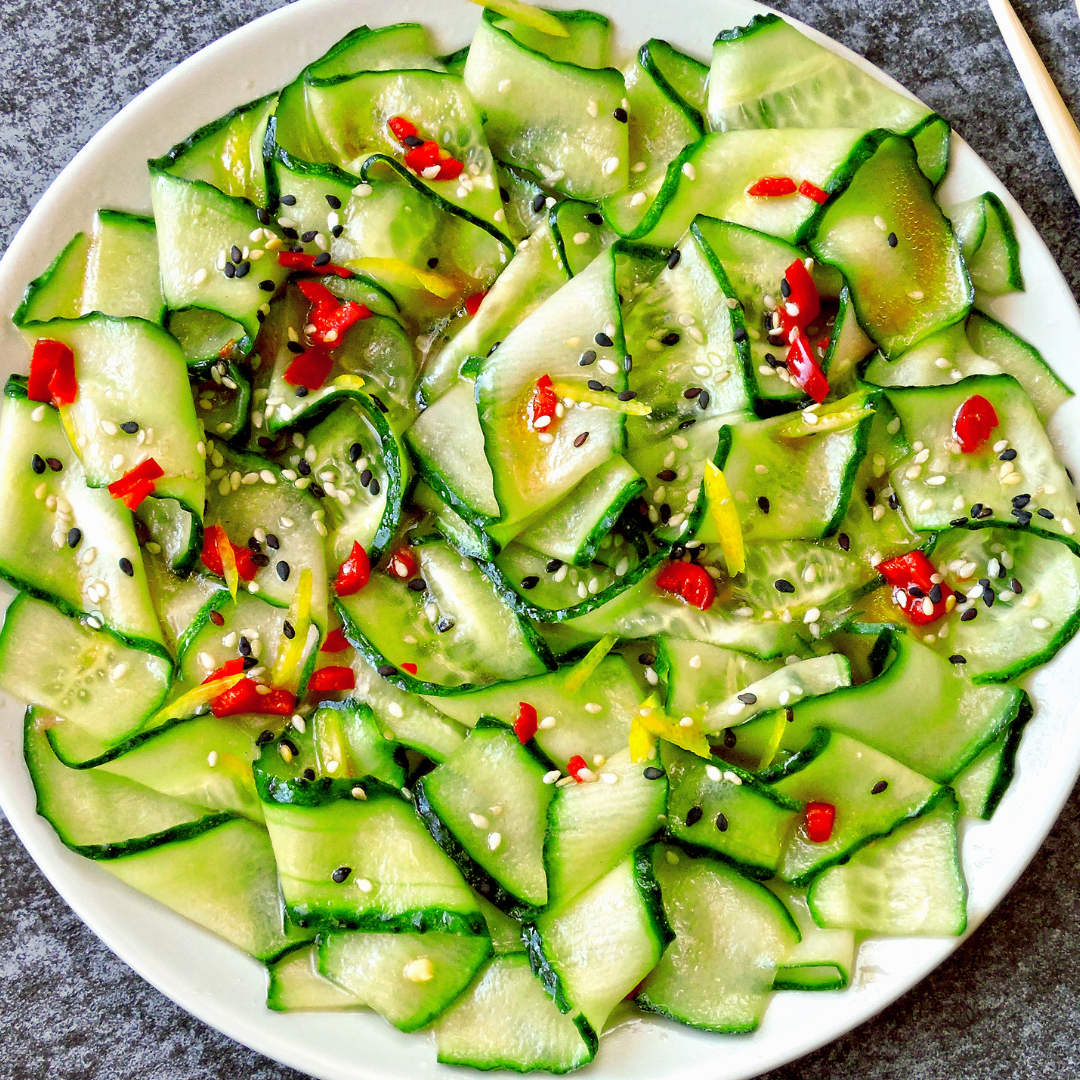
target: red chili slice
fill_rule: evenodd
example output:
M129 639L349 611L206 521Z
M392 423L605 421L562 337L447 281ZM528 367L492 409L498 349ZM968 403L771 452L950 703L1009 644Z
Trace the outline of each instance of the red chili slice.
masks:
M980 395L973 395L963 402L955 414L953 425L953 431L963 453L970 454L977 452L988 440L992 432L999 424L997 413L990 401Z
M828 193L807 180L803 180L798 187L798 193L803 196L819 204L823 204L828 201L829 196Z
M703 611L709 609L715 598L715 586L713 580L702 567L690 562L675 561L669 564L661 571L656 580L657 588L678 596L687 603Z
M763 177L747 189L747 194L754 197L778 197L793 194L798 190L794 180L788 177Z
M315 342L335 347L346 330L357 322L371 317L372 313L367 306L354 301L342 302L321 283L313 280L298 281L298 288L312 304L307 320L314 328L310 335Z
M50 385L62 363L66 368L70 365L71 379L74 380L74 359L72 351L66 344L49 339L41 338L35 342L31 360L27 388L27 395L30 400L41 402L53 402L54 394ZM71 402L58 402L62 404Z
M401 664L402 669L414 676L418 674L418 667L415 663L405 662Z
M111 495L133 511L137 509L144 499L153 492L156 480L165 474L154 458L148 458L107 487Z
M359 542L354 542L351 552L347 559L341 564L334 581L334 591L339 596L351 595L367 584L370 578L370 563L366 552Z
M487 295L487 291L485 290L480 292L473 294L466 298L464 302L465 309L470 316L475 316L479 310L482 302Z
M527 702L519 702L519 709L513 725L514 732L522 745L526 744L536 735L538 728L538 714L536 708Z
M409 580L417 574L419 569L419 563L417 557L409 547L403 546L395 550L391 555L387 570L393 576L401 580Z
M828 383L813 352L812 347L804 331L800 328L789 349L786 359L787 365L792 377L792 382L803 390L817 403L822 403L828 395L829 389Z
M313 345L294 359L284 373L284 380L293 386L306 388L309 392L320 389L325 383L333 367L334 360L329 351L322 345Z
M393 116L387 122L388 126L391 130L396 138L403 146L407 145L405 140L409 138L415 138L418 134L416 126L407 118L400 116Z
M779 309L782 330L787 337L793 329L805 329L817 319L821 312L820 296L810 273L801 259L795 259L786 269L784 278L787 293ZM789 311L789 304L794 311Z
M932 578L937 572L923 551L914 551L879 563L877 569L886 582L893 586L893 600L913 625L924 626L938 621L948 613L949 607L948 601L954 590L944 581L935 583Z
M296 699L290 692L282 688L273 688L267 693L260 693L257 685L253 680L245 678L215 698L211 704L214 715L219 718L247 713L266 715L290 715L295 709Z
M557 417L558 396L554 390L552 381L549 376L545 374L538 379L529 402L528 411L529 426L531 430L545 431L550 429Z
M811 802L805 806L805 829L808 839L814 843L826 843L831 839L836 815L836 806L827 803Z
M351 667L343 666L328 666L316 670L310 677L307 688L309 693L319 693L350 690L355 689L355 673Z
M225 535L224 529L219 525L212 525L205 528L201 560L204 566L217 576L224 577L224 569L219 547L220 537ZM245 582L253 580L259 570L252 559L252 553L249 549L238 547L229 540L234 556L238 577Z
M580 775L581 771L587 769L587 765L583 757L576 755L569 759L567 770L569 774L579 783L586 782Z
M228 677L232 675L239 674L243 671L243 665L244 661L242 657L237 657L228 661L218 669L205 678L202 682L204 684Z
M465 165L442 150L436 142L428 140L420 146L409 150L405 155L405 165L421 176L429 169L435 166L440 167L437 175L423 178L439 181L457 179Z
M347 268L328 262L318 265L315 260L320 257L298 252L283 252L278 253L277 260L280 265L292 270L302 270L324 275L335 275L346 279L353 277L353 272Z
M336 628L328 634L320 648L320 652L331 653L338 653L350 648L350 644L344 634L342 628Z

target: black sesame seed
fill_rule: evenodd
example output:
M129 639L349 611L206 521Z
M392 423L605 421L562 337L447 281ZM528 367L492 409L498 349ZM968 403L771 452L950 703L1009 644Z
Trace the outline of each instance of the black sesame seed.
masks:
M684 430L689 428L693 426L696 422L695 418L691 417L682 421L678 426L680 430Z
M759 496L757 499L757 504L760 510L765 514L769 514L771 506L770 501L766 496Z
M619 122L624 124L628 122L628 115L626 109L619 107L613 111L613 117Z
M258 665L259 661L255 656L247 656L243 658L243 670L247 671L252 669Z
M67 537L67 543L70 548L74 549L80 543L82 536L81 530L77 527L69 530Z
M1023 509L1013 508L1010 513L1016 517L1018 524L1022 526L1026 526L1030 524L1032 516L1030 512Z
M296 229L291 227L282 227L281 230L283 236L287 239L296 241L298 238L298 233Z
M757 696L751 692L743 692L738 695L738 700L745 704L751 705L757 703Z
M724 737L724 744L725 748L731 749L736 746L737 740L735 733L730 729L726 729Z
M311 243L315 238L317 234L317 230L308 230L303 233L300 238L303 243Z
M638 656L639 663L645 666L652 666L656 660L656 655L649 653L643 653Z
M960 654L954 654L949 657L950 664L961 665L966 664L966 658Z
M711 396L707 390L702 390L702 391L698 398L697 403L698 407L703 411L707 409L711 400Z
M929 593L929 598L933 604L937 604L941 602L942 596L942 590L940 584L934 584Z
M982 594L982 598L985 605L988 608L992 607L996 599L996 595L991 588L984 588Z
M666 483L674 480L678 477L676 471L671 469L665 469L656 474L658 479L659 479Z
M599 332L593 336L596 344L602 347L611 347L613 344L613 339L603 332Z
M697 397L703 390L699 387L691 387L684 390L683 395L686 398L691 400Z
M716 827L722 832L727 832L728 828L728 819L722 814L716 814Z
M501 341L496 341L491 347L487 355L489 356L493 355L502 343Z
M504 187L500 187L499 192L501 200L504 204L509 204L511 198L508 190Z
M539 583L539 577L535 575L531 575L522 579L520 583L521 587L526 590L530 590L536 587Z
M738 327L733 334L733 338L736 343L740 343L747 340L749 336L748 332L745 327Z
M888 243L890 247L895 248L898 244L898 238L895 232L890 232L887 239Z
M993 516L993 507L983 506L980 512L979 517L980 519L984 519Z
M381 489L380 481L377 478L373 478L368 488L369 491L372 496L379 496Z
M332 194L325 194L325 200L332 209L337 210L341 208L342 204L339 198Z
M919 599L925 598L926 594L920 587L913 585L908 587L908 593L912 598Z
M546 198L543 193L539 193L532 199L531 208L534 213L538 213L545 208Z
M256 745L261 746L273 741L274 739L274 734L270 729L265 729L256 737Z
M261 224L265 225L270 223L270 216L267 210L261 207L256 209L256 217Z
M287 620L285 620L282 627L284 636L290 640L294 639L296 631L292 624Z
M242 278L246 276L250 270L250 261L244 261L236 266L235 273L235 278Z
M999 460L1004 461L1010 461L1015 459L1017 455L1017 450L1010 448L1008 448L999 455Z
M363 453L363 449L362 444L358 442L354 442L350 447L348 453L349 460L352 464L359 460Z
M345 882L352 873L352 868L345 866L343 866L336 869L331 875L334 882L340 884Z
M679 343L681 339L679 333L673 331L666 334L664 337L660 339L662 344L666 346L673 346Z
M990 578L984 577L978 580L978 584L984 588L990 586Z
M670 269L674 269L678 264L681 258L681 254L680 250L676 248L672 252L667 261L667 267Z
M1037 510L1037 514L1045 519L1050 520L1055 518L1053 512L1046 508L1040 508Z
M231 248L230 255L231 259L234 264L239 264L242 260L243 256L241 250L238 246L233 245Z
M842 550L846 551L850 550L850 537L845 533L839 533L837 539L838 539L838 543Z
M781 295L785 300L789 298L791 294L791 286L785 277L781 282L780 287Z
M975 518L979 518L983 510L983 504L977 503L972 505L970 512L970 517Z
M888 497L888 506L894 511L899 509L900 504L897 495L894 493Z
M239 637L238 650L241 656L250 656L252 653L252 649L250 641L244 636Z
M795 593L795 587L791 582L786 579L781 578L774 581L774 586L778 592L789 594Z
M343 226L339 224L335 226L331 229L331 236L334 238L339 238L343 233Z
M119 425L120 429L127 434L136 434L139 429L139 424L134 421L129 421Z
M1026 493L1015 496L1012 500L1012 506L1018 508L1025 508L1031 500L1031 495Z
M604 220L602 214L595 212L590 212L585 215L585 219L590 223L597 226L602 225Z
M268 556L260 552L255 552L250 557L253 564L261 568L269 567L270 561Z
M295 388L294 391L295 396L302 399L307 397L310 392L307 387L302 385Z
M283 205L290 206L295 205L297 201L295 196L291 194L285 194L280 197L280 201Z
M956 598L956 603L959 604L967 602L967 595L959 590L955 590L954 594Z
M259 283L258 288L266 292L274 292L276 288L275 284L272 280L266 279Z
M291 569L288 562L282 560L277 563L275 569L280 580L284 582L288 580L290 575Z
M226 264L223 271L225 276L230 279L234 278L236 271L236 267L231 262Z
M39 475L45 472L47 467L44 459L39 454L33 454L31 461L31 467L34 472Z
M966 518L958 518L950 520L950 525L954 527L959 527L963 526L967 524L968 519Z
M619 401L631 401L637 396L635 391L629 390L622 390L617 396Z
M316 774L313 768L308 767L304 769L302 775L303 779L310 782L316 780Z
M378 666L377 670L379 675L385 678L391 677L397 673L397 669L392 665L384 664Z
M310 463L305 460L307 459L301 459L297 465L297 471L302 476L309 476L312 472Z
M886 791L889 785L887 781L881 780L874 785L871 790L871 794L876 795L880 794Z
M312 267L322 267L328 265L330 262L330 254L327 252L322 252L313 259Z
M406 135L402 140L405 145L411 149L414 149L423 145L424 140L416 135Z
M1018 579L1014 578L1010 582L1010 588L1012 592L1018 595L1023 593L1023 588Z
M664 502L659 508L659 515L661 523L666 525L670 519L672 512L670 505Z
M551 559L546 565L545 570L549 573L555 573L562 567L563 561L559 559Z
M441 634L446 632L453 628L454 624L454 621L448 617L440 618L435 627L436 631Z
M623 370L628 373L633 369L633 357L628 354L623 357Z
M133 577L134 575L134 568L132 562L125 557L119 560L119 567L126 576Z
M367 468L360 473L360 481L362 486L366 488L371 483L373 476L371 469Z
M305 351L304 346L295 341L287 341L287 347L289 351L297 355L303 354Z
M591 379L586 383L589 389L595 392L603 392L605 388L603 383L595 379Z
M589 432L587 431L582 432L575 438L573 443L574 447L579 448L586 442L589 436Z
M210 612L210 618L214 625L220 626L224 625L225 620L223 615L218 611L215 610Z
M977 608L971 607L963 612L960 617L963 622L971 621L977 617Z
M593 350L587 350L580 355L578 362L579 366L585 367L589 366L595 362L597 358L597 353Z
M689 809L685 816L685 822L686 826L690 827L698 823L703 815L702 807L694 806Z
M407 588L412 591L417 592L423 592L426 588L426 581L422 578L414 578L408 582Z
M651 766L646 768L643 772L644 777L649 780L656 780L662 778L664 775L663 769Z
M864 498L867 505L873 507L876 502L876 491L871 487L866 487L864 494Z

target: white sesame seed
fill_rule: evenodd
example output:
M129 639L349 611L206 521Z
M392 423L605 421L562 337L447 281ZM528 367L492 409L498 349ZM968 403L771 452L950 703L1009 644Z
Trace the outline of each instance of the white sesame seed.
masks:
M602 171L605 176L610 176L619 168L620 160L617 156L611 156L604 161L602 167Z
M603 707L598 703L592 702L587 702L584 707L587 712L594 715L600 713Z
M487 845L489 850L493 852L498 849L502 841L501 833L494 831L487 836Z
M546 730L554 727L556 723L556 719L552 714L541 719L538 723L538 728Z
M543 778L543 782L548 785L553 784L560 779L560 774L559 770L552 770L544 774Z
M700 655L696 654L691 656L688 662L689 666L693 669L699 669L702 665L702 661Z
M738 786L742 786L742 779L737 774L730 770L726 770L723 775L723 779Z
M554 436L551 434L543 431L538 434L539 441L544 444L551 444L554 440Z
M1050 628L1050 622L1044 618L1040 617L1035 617L1031 622L1032 627L1038 630L1045 630Z
M210 768L214 768L218 764L219 756L217 750L213 750L208 754L207 763Z
M469 816L472 823L476 828L487 829L490 825L489 819L484 815L477 813L470 813Z
M434 966L429 958L421 957L408 963L403 970L403 976L409 981L416 983L429 982L434 976Z
M928 477L925 481L926 484L932 486L939 486L945 484L947 481L947 477L943 475L938 474Z
M681 170L682 174L691 181L696 180L696 170L691 162L688 161L683 163Z

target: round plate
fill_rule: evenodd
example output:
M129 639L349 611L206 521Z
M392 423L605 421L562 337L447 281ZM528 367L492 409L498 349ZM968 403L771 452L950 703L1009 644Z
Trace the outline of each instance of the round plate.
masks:
M22 761L22 707L13 701L0 704L0 805L32 856L73 910L133 969L188 1011L253 1049L324 1080L400 1080L453 1075L437 1063L430 1038L401 1034L374 1014L276 1014L265 1009L265 974L260 964L120 883L93 863L69 852L35 810L34 792ZM356 25L415 20L428 26L445 52L469 41L480 10L444 0L300 0L225 37L184 62L123 109L80 152L35 207L0 263L0 369L26 370L27 348L8 321L25 288L76 231L87 228L98 206L149 211L146 162L230 108L271 91ZM634 1019L606 1035L590 1075L600 1080L741 1080L788 1062L834 1039L891 1003L949 955L963 939L870 940L861 947L851 987L845 992L776 994L759 1031L749 1036L711 1036L656 1018ZM969 934L985 919L1032 858L1062 808L1080 769L1080 727L1074 719L1080 640L1075 640L1027 682L1037 708L1020 747L1016 778L993 821L966 824L962 858L970 890ZM981 159L954 135L952 168L941 193L946 204L991 189L1003 198L1015 221L1028 291L994 301L989 311L1036 345L1065 381L1080 387L1080 360L1071 344L1080 339L1080 315L1065 280L1030 222ZM742 0L593 0L591 6L612 16L622 56L653 35L707 60L715 32L747 21L764 7ZM1075 398L1061 409L1050 427L1060 454L1074 470L1080 462L1080 406ZM898 89L898 84L843 47L808 29L812 36Z

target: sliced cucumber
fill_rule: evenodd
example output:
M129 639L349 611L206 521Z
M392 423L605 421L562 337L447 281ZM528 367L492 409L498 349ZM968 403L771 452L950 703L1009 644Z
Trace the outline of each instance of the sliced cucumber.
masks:
M196 307L189 307L169 311L166 324L170 334L176 338L190 367L196 367L210 363L216 363L222 356L237 353L242 356L251 351L252 341L244 327L239 323L218 312Z
M1024 729L1033 712L1030 700L1025 696L1017 717L1007 729L974 761L951 782L962 816L991 820L1015 774L1016 756Z
M193 802L168 796L134 781L97 771L69 769L56 758L45 732L52 719L32 709L27 712L24 746L26 760L37 798L37 811L50 822L64 844L81 855L97 859L106 859L136 852L171 840L189 837L216 825L228 817Z
M666 670L667 693L664 710L668 715L681 717L697 710L711 711L718 701L726 701L733 695L768 675L780 666L778 662L763 662L738 651L690 640L685 640L664 636L657 640L657 655Z
M802 808L801 803L778 797L774 791L748 774L717 761L707 761L666 742L660 742L660 761L667 774L670 791L668 799L668 832L671 838L692 848L704 850L738 866L747 876L767 879L777 872L786 835Z
M319 944L299 946L268 965L267 1009L279 1012L312 1011L336 1011L358 1009L365 1006L363 999L341 988L320 974L318 968Z
M815 42L775 14L757 15L748 25L723 32L715 39L709 79L708 115L712 129L723 131L745 128L827 128L839 125L883 129L914 134L929 121L938 121L934 135L920 151L919 164L935 185L943 178L948 161L949 127L923 104L882 84L879 80L831 50Z
M799 930L782 904L771 892L724 863L710 858L693 859L675 849L659 845L653 849L652 862L675 938L654 970L650 973L636 999L638 1005L688 1025L710 1031L741 1033L757 1029L768 1003L775 975L800 940Z
M434 1030L439 1063L485 1069L505 1068L515 1072L542 1071L559 1074L577 1069L592 1059L599 1044L595 1034L584 1018L562 1015L531 970L529 960L525 955L496 956L477 975L468 990L438 1019Z
M581 688L568 692L564 684L573 669L563 669L537 677L498 685L464 694L430 699L440 710L469 727L475 726L481 716L493 717L508 725L514 724L522 700L535 708L541 725L535 736L538 746L563 771L571 757L579 754L591 762L596 756L611 757L627 746L631 717L641 701L641 693L627 663L619 656L610 656L604 659Z
M249 414L251 410L251 383L246 370L229 360L220 359L210 363L189 367L192 395L200 409L200 420L205 431L215 434L227 441L241 441L247 432Z
M823 929L817 926L808 907L806 891L794 888L775 880L768 886L780 899L797 925L802 939L788 955L783 965L777 970L773 985L774 990L824 991L845 989L850 982L855 965L856 942L854 931L847 929Z
M53 730L62 736L68 728L114 745L138 731L164 700L169 687L171 668L169 659L122 644L115 636L67 616L42 601L21 593L8 607L0 637L0 686L17 698L39 706L63 719Z
M372 29L364 25L351 31L306 69L311 78L320 80L352 75L364 71L422 68L434 71L443 71L443 65L434 58L428 30L418 23L399 23L393 25Z
M557 38L518 30L520 24L508 23L487 9L472 40L464 71L465 85L484 117L484 133L499 159L532 171L548 186L578 199L600 199L626 186L629 173L627 124L616 117L627 91L621 73L611 68L589 67L559 58Z
M91 238L87 232L78 232L55 258L46 270L27 285L22 301L11 318L16 326L35 321L42 322L55 318L74 319L81 315L81 299Z
M204 460L197 447L202 437L189 387L186 362L175 340L163 330L141 319L117 319L93 313L73 321L53 320L46 324L27 323L22 329L28 341L46 338L64 343L73 351L78 392L73 404L65 407L64 423L85 471L88 485L101 488L115 481L144 460L152 457L166 474L155 482L154 496L175 498L196 516L202 515ZM118 427L135 421L139 427L132 435Z
M804 826L788 834L778 873L783 882L804 886L829 867L848 861L849 857L875 837L888 835L895 827L932 809L948 790L870 747L844 735L820 730L804 754L788 764L786 774L772 785L780 795L805 802L829 803L837 809L830 839L821 842L810 839Z
M491 955L491 941L486 935L466 935L434 931L426 933L332 933L320 940L318 965L321 974L376 1011L402 1031L410 1032L426 1026L438 1017L467 987L477 971Z
M423 693L464 692L472 684L537 675L549 666L545 647L528 625L511 609L505 605L489 581L470 560L464 560L443 541L417 546L423 588L417 591L387 574L377 574L359 591L336 602L348 638L372 666L403 689ZM405 663L418 669L414 675L404 668ZM491 641L499 641L499 650L491 651Z
M912 141L899 137L873 138L877 145L855 173L844 192L826 206L810 244L815 256L837 267L845 275L861 325L887 355L894 356L931 334L965 318L974 297L959 245L934 198L931 184L919 170Z
M430 516L422 523L421 528L428 528L444 537L462 556L477 560L486 560L495 556L494 546L487 534L462 517L432 488L423 479L417 479L410 494L411 501L416 508Z
M1063 466L1058 461L1034 406L1017 381L1011 375L971 376L951 386L888 390L887 395L902 421L901 444L906 452L892 470L892 483L913 529L934 532L962 522L967 528L1020 528L1037 535L1060 540L1080 553L1076 532L1080 523L1073 486ZM985 444L972 454L961 453L952 428L956 412L966 400L977 395L989 401L999 421ZM1007 447L1016 451L1015 459L1003 463L998 456ZM978 504L980 517L967 517ZM1001 452L992 448L1004 442Z
M956 800L949 794L934 809L857 851L845 865L832 867L812 883L807 899L815 922L828 929L847 929L878 936L959 936L967 926L967 892L960 863L956 826L958 814Z
M594 1031L601 1031L615 1006L657 965L672 935L660 899L660 893L647 850L630 855L567 906L544 914L534 925L526 927L525 936L532 966L561 1012L582 1015Z
M234 819L192 838L158 846L146 851L106 861L102 865L117 878L261 960L270 961L311 935L284 924L273 851L265 829L248 821Z
M846 396L858 390L860 364L874 351L874 343L860 327L849 290L846 284L840 293L838 310L830 330L829 341L821 361L822 370L827 375L831 392L837 397Z
M653 770L631 760L629 748L625 748L609 758L589 761L591 780L583 782L575 778L559 786L549 810L544 855L548 881L548 905L551 910L561 910L658 832L667 811L668 782L663 776L651 778Z
M996 194L987 191L950 209L949 216L961 246L965 262L973 284L980 294L991 297L1025 289L1020 263L1019 245L1009 212Z
M161 556L147 555L144 561L149 589L170 653L180 661L194 637L203 628L211 613L224 607L230 599L227 589L218 581L197 573L190 574L184 579L168 569Z

